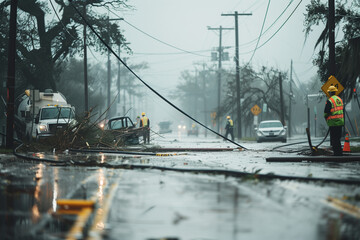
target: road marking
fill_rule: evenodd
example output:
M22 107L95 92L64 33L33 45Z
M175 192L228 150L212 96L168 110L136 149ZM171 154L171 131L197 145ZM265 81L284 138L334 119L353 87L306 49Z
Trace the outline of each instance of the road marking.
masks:
M97 240L102 239L102 234L103 234L106 227L109 210L113 199L115 195L116 191L118 187L118 181L116 181L116 182L112 184L105 199L106 199L102 207L100 205L95 214L94 220L92 226L89 231L88 238L86 239L91 240Z
M329 198L328 196L327 201L331 203L333 207L334 207L355 217L360 218L360 208L354 205L352 205L341 200L336 198L330 197Z

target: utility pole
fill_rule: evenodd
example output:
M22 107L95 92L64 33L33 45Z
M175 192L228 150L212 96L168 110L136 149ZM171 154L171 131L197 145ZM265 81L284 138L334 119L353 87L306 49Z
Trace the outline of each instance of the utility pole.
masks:
M221 77L222 59L223 48L222 45L222 31L225 30L232 30L235 28L224 28L221 26L218 28L214 28L208 27L208 30L219 30L219 46L218 51L219 55L218 60L218 85L217 104L217 115L218 119L217 130L218 134L220 131L220 119L221 119L218 113L219 113L221 101Z
M120 103L120 91L121 93L120 89L121 85L120 79L121 71L120 65L120 61L118 61L118 70L117 83L118 93L118 97L117 101L119 105ZM121 50L120 43L118 46L118 54L120 59L121 59L120 56Z
M236 10L234 14L222 14L222 16L234 16L235 18L235 44L236 44L235 48L235 52L236 72L236 81L237 105L237 112L238 132L238 139L241 139L242 135L241 128L242 128L241 119L241 114L242 110L241 108L240 85L240 76L239 57L239 47L238 28L238 16L250 16L253 14L251 13L241 13L239 14Z
M200 72L202 78L203 94L204 110L204 121L206 127L207 125L207 109L206 94L206 90L205 73L205 63L203 63L203 68L202 72ZM208 130L204 129L204 136L207 137L207 131Z
M15 89L15 67L16 45L16 40L17 18L17 8L18 0L12 0L11 3L10 16L9 39L8 62L7 90L7 119L6 140L6 149L13 149L13 145L14 123L14 111Z
M283 95L282 80L281 72L279 72L279 83L280 99L280 105L281 117L281 121L284 126L285 126L284 110Z
M289 114L288 123L288 127L289 131L288 129L289 139L291 136L291 121L292 101L293 94L292 89L292 74L293 66L293 62L291 59L290 75L289 92L290 92L289 95L289 111L288 115Z
M84 20L83 29L83 35L84 41L83 45L84 49L84 98L85 96L84 105L85 105L84 108L85 112L88 112L89 108L88 101L88 84L87 65L87 40L86 24ZM84 2L84 15L86 19L86 2Z
M108 53L107 70L107 83L108 87L107 92L107 106L108 116L110 112L111 96L111 63L110 54L110 50L108 49ZM111 41L110 34L110 21L123 20L123 18L116 18L112 19L108 18L108 24L107 28L108 32L108 43L106 43L110 46ZM120 49L120 44L119 47ZM119 79L117 80L119 81ZM119 82L117 83L119 84Z
M334 0L328 0L328 6L329 10L328 21L329 41L329 63L328 67L329 75L334 75L335 77L336 72L335 53L335 5Z
M107 116L111 115L110 114L111 95L111 66L110 51L111 50L107 49L107 111ZM108 39L107 43L109 47L110 45L111 40L110 33L110 20L108 16L108 24L107 28L108 32Z

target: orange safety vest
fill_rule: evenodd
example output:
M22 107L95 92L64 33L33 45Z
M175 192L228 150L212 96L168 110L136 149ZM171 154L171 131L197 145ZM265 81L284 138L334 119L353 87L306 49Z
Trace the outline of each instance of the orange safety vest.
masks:
M148 118L145 116L141 118L143 128L144 127L148 126Z
M343 126L344 124L343 104L343 102L341 98L335 95L335 96L330 97L329 100L331 103L332 107L329 116L326 117L326 119L328 126Z

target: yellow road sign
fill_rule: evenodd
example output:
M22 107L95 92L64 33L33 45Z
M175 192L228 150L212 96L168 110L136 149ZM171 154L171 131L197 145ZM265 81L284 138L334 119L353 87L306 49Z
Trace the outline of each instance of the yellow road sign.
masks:
M330 86L334 86L339 90L336 93L336 95L339 95L344 89L344 88L338 80L332 75L331 75L321 88L322 90L327 96L329 98L330 96L327 91Z
M251 108L251 112L256 116L261 112L261 108L256 104Z

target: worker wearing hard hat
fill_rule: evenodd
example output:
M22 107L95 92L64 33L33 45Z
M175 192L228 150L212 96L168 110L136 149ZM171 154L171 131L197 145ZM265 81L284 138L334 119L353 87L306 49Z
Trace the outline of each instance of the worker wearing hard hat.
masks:
M142 118L140 120L140 127L144 127L143 136L144 144L149 144L150 142L150 122L149 118L145 116L145 112L142 112Z
M327 100L324 111L324 116L329 127L330 135L330 143L332 147L335 156L341 156L342 154L342 150L341 143L340 139L342 134L342 128L344 125L343 100L339 97L335 95L338 90L335 86L330 86L327 91L331 97Z
M140 123L140 116L137 116L136 118L135 127L139 127Z
M229 134L230 134L232 142L234 139L233 134L233 130L234 126L233 121L230 116L227 116L227 119L225 129L226 131L225 136L227 139L228 135Z

